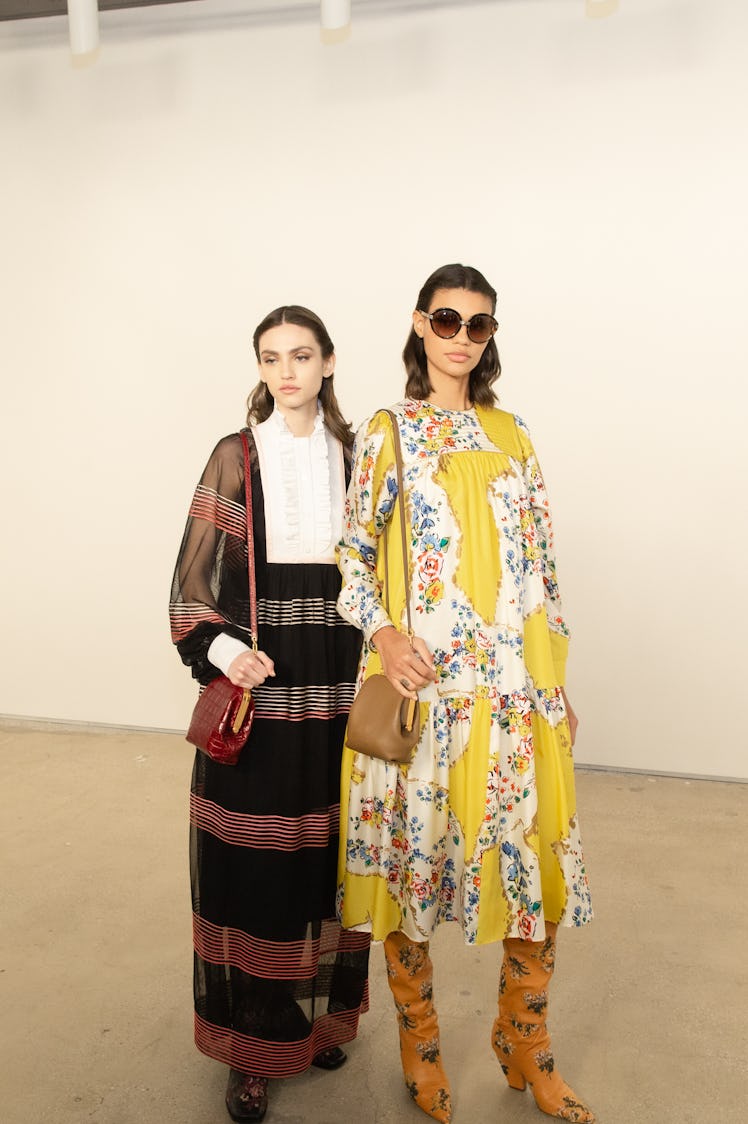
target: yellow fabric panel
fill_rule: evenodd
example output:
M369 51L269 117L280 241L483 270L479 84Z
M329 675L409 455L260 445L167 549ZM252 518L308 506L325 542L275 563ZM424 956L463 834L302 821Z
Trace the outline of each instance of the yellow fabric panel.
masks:
M569 642L568 638L549 629L543 613L541 621L539 613L537 619L527 618L525 629L526 659L534 682L540 687L564 686L566 681L566 666ZM475 411L484 430L495 445L524 463L533 452L531 442L525 433L518 428L513 415L505 411L480 407ZM546 652L550 642L550 655ZM549 659L554 667L551 671Z
M467 454L462 453L442 454L439 458L439 469L434 475L434 481L443 488L461 535L459 558L454 574L454 580L480 617L489 624L495 623L496 606L501 580L501 563L499 547L499 532L489 500L486 487L486 480L496 479L512 470L507 455L485 451L474 451Z
M564 687L566 683L566 666L569 647L569 638L553 631L549 629L549 637L553 662L555 671L555 684Z
M476 407L476 413L480 424L494 445L502 451L524 462L532 451L530 443L522 432L517 427L514 415L506 411L494 408Z
M401 501L398 497L378 545L376 564L377 578L382 587L382 597L387 613L395 626L404 630L407 625L405 618L405 592L401 527L399 506ZM396 472L394 446L391 419L381 411L372 422L371 433L384 433L383 444L375 466L372 478L372 493L375 498L375 507L378 507L378 499L387 489L387 478L394 478ZM409 535L410 521L406 505L406 544Z
M524 641L525 663L536 688L551 689L558 686L548 623L544 606L541 606L524 619Z
M394 506L392 515L380 539L377 552L376 573L382 588L382 600L388 615L394 626L404 631L408 628L405 609L405 585L404 580L402 542L399 509L399 498ZM406 537L408 533L407 511L406 513ZM385 552L387 556L385 565Z
M485 815L486 788L489 766L489 753L491 726L491 701L478 696L475 700L468 741L459 759L450 767L449 780L449 798L451 808L461 826L464 840L466 858L475 852L478 834Z
M371 647L367 659L364 678L367 679L376 674L381 674L383 670L380 654L374 647Z
M379 411L372 420L369 429L369 435L382 433L383 437L383 444L375 462L371 480L372 495L375 499L373 504L375 511L378 505L377 500L381 492L387 476L394 475L395 456L391 420L385 411Z
M338 866L338 884L342 883L345 877L347 833L350 796L350 786L354 757L354 752L344 745L342 753L341 766L340 807L340 824Z
M401 928L401 910L387 890L387 882L381 875L373 873L369 875L354 874L349 872L346 876L342 915L341 922L344 928L351 928L372 921L372 940L384 940L388 934Z
M568 724L565 719L554 729L539 714L533 714L532 719L538 804L537 823L543 905L546 919L552 922L559 922L568 896L563 874L553 849L554 846L562 848L569 837L570 821L576 815L573 764Z
M483 853L480 880L480 902L476 944L492 943L503 939L511 924L511 913L504 893L501 876L499 847L495 847Z

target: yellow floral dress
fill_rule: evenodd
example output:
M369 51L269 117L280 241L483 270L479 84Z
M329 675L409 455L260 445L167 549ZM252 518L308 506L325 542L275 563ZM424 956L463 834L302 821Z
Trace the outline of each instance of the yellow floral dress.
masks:
M344 749L341 790L341 835L338 906L343 926L368 928L376 940L399 928L413 940L428 940L441 921L460 920L467 943L488 943L512 936L541 940L546 921L581 926L593 917L577 819L571 744L562 694L568 637L558 593L549 508L543 478L523 421L499 409L442 410L422 401L408 400L394 407L402 442L413 628L433 652L438 681L420 692L422 734L409 766L396 766ZM391 421L382 411L362 426L357 436L339 560L343 581L338 610L365 633L358 683L382 668L369 639L389 622L404 628L404 584ZM388 612L383 604L384 551L379 549L383 534L389 543Z

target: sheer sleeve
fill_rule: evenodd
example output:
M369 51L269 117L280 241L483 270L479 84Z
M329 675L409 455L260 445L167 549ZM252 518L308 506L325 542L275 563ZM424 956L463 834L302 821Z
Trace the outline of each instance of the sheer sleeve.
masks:
M381 412L360 427L354 444L352 469L345 507L342 538L337 550L338 564L343 578L337 610L344 618L362 631L367 642L380 628L393 623L382 603L382 583L377 573L377 556L379 539L392 516L397 490L393 438L387 414Z
M235 434L221 440L213 451L194 493L173 578L170 602L171 635L183 661L202 684L219 675L219 670L208 659L208 648L221 631L249 643L249 623L244 466L241 437Z

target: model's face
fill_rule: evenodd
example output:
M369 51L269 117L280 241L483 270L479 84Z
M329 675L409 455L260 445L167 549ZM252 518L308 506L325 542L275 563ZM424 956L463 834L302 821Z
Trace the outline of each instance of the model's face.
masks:
M441 338L433 330L431 321L420 313L425 312L432 313L441 308L448 308L457 311L462 321L469 321L472 316L480 313L492 315L492 302L488 296L463 289L440 289L435 292L427 309L416 310L413 315L413 326L416 334L423 339L429 377L435 392L446 379L447 382L464 380L477 366L489 341L478 345L470 340L465 325L461 326L456 335L448 339Z
M323 360L320 346L310 328L289 324L282 324L263 333L259 341L260 358L258 365L260 379L265 382L279 410L283 413L298 411L309 412L316 411L317 400L323 379L332 375L334 368L334 355Z

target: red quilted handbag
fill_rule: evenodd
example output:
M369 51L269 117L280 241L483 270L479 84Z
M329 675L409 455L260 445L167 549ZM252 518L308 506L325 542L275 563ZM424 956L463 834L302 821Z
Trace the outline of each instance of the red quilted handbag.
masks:
M209 683L202 691L194 708L186 740L203 751L220 764L235 765L250 734L254 713L254 702L250 690L233 684L225 675L220 675ZM245 474L245 481L250 621L253 650L257 650L258 643L255 570L252 512L252 497L249 452L246 432L242 431Z

